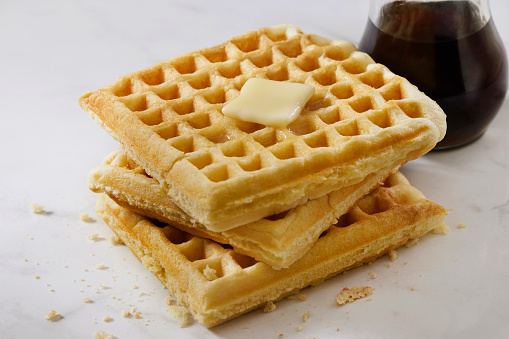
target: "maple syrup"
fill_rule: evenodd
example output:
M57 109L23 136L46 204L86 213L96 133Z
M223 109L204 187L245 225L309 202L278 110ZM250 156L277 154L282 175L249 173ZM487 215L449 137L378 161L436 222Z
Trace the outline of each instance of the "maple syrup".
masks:
M411 2L404 1L396 1L381 7L377 26L370 18L358 49L371 55L374 60L387 66L391 71L406 78L439 104L447 115L447 132L445 137L434 149L445 149L467 144L482 136L502 105L507 90L508 80L507 57L502 43L492 19L485 16L476 5L468 1Z

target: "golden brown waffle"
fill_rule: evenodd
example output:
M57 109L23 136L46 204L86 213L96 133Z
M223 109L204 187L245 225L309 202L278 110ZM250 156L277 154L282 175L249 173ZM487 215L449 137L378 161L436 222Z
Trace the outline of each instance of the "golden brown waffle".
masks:
M428 152L446 133L445 115L438 105L403 78L395 75L382 65L374 63L368 55L357 51L352 44L341 40L332 41L312 34L304 34L295 26L284 25L260 29L237 37L221 45L184 54L122 78L99 90L85 94L79 103L96 121L121 143L130 156L163 186L185 212L213 231L222 231L284 211L340 188L361 182L368 175L396 163L402 164ZM237 96L244 83L253 77L310 84L316 91L298 119L283 130L228 118L221 113L222 107Z
M305 254L323 232L354 205L356 201L381 184L393 171L393 165L372 174L359 183L346 187L305 203L291 210L237 227L233 229L221 232L210 231L187 215L172 201L171 197L162 191L156 180L148 176L145 171L120 150L110 154L104 159L103 164L91 170L88 177L89 188L95 192L105 192L120 205L131 209L141 214L166 222L187 232L223 243L232 245L236 252L248 255L275 268L286 268Z
M144 265L164 283L180 304L186 307L200 323L207 327L212 327L254 309L292 294L309 285L315 285L341 272L371 261L393 249L432 230L441 233L448 232L443 220L447 212L444 208L427 199L416 189L409 185L406 179L399 173L390 177L386 183L391 187L379 187L364 198L347 214L323 234L305 256L286 269L276 270L250 257L236 253L228 245L221 245L211 240L194 236L164 224L155 224L151 220L118 205L105 194L100 194L97 203L97 213L128 246Z

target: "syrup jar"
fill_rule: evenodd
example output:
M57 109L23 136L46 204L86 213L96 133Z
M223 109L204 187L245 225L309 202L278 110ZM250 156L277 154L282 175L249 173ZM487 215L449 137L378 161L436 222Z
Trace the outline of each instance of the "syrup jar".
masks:
M395 73L406 78L439 104L447 115L447 132L445 137L434 149L447 149L465 145L478 139L483 135L501 107L506 94L508 83L508 69L506 52L492 18L488 0L481 0L403 1L371 0L369 18L364 34L359 45L359 50L369 53L376 62L384 64Z

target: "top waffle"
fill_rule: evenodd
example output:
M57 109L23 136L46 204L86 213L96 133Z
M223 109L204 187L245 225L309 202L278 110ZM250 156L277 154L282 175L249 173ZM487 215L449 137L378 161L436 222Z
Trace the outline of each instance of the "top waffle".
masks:
M184 54L138 72L123 77L103 88L86 94L80 99L80 105L102 126L122 144L131 157L151 175L158 180L183 210L211 230L222 231L283 211L342 187L362 181L367 175L398 161L402 164L428 152L445 134L445 115L438 105L418 90L405 79L395 75L347 42L327 39L302 32L294 26L283 25L258 30L236 37L221 45ZM298 119L283 129L231 119L221 113L222 107L237 96L244 83L253 77L310 84L316 91Z

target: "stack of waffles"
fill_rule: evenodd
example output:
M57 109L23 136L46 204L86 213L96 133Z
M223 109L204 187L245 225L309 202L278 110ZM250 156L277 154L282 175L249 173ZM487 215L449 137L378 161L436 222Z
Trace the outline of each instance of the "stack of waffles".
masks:
M394 74L346 41L329 39L301 32L296 26L282 25L260 29L235 37L221 45L190 52L121 78L99 90L87 93L80 99L80 104L98 124L120 143L121 149L106 156L102 164L91 171L88 178L90 189L99 193L97 213L137 256L168 288L178 301L204 326L211 327L320 282L343 271L371 261L397 247L430 231L445 232L446 209L427 199L397 171L402 165L427 153L443 138L446 129L445 114L436 104L405 79ZM315 91L298 118L284 129L226 117L222 112L223 107L238 96L242 87L250 77L312 85Z

